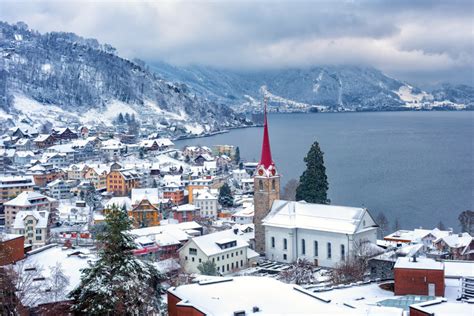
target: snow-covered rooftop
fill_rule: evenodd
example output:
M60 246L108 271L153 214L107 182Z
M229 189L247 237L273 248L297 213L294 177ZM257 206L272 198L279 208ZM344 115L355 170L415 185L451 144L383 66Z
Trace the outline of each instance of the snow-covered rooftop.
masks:
M230 229L201 236L190 239L208 256L211 256L219 253L228 251L230 249L236 249L246 247L250 246L249 245L246 240L234 232L234 230ZM219 245L222 244L232 242L232 240L236 242L235 246L222 249Z
M242 277L226 278L215 277L208 281L201 281L197 283L180 286L176 288L170 288L168 291L182 300L178 306L191 306L208 315L232 315L236 312L243 312L247 315L257 314L262 315L340 315L401 315L401 313L395 314L395 309L376 307L371 309L363 308L352 308L339 303L328 302L318 299L318 294L307 291L296 285L286 284L269 277L243 276ZM259 312L254 312L254 307L258 308Z
M45 200L49 201L51 203L57 201L54 199L39 193L31 191L23 191L23 192L13 199L5 203L4 204L4 205L13 206L33 206L40 202L42 203L44 199Z
M301 228L324 231L339 232L352 234L355 233L359 225L367 210L363 208L350 207L308 203L303 201L297 202L291 201L277 200L273 202L271 212L263 219L263 225L293 228Z
M444 264L443 262L435 261L434 259L418 257L417 256L416 261L411 257L399 257L396 262L394 268L397 269L415 269L438 270L444 270Z

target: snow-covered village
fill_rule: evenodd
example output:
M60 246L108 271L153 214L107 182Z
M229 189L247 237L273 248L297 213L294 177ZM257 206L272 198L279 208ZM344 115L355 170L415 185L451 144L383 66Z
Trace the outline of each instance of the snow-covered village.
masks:
M159 315L163 316L216 315L364 315L373 316L474 315L474 212L473 87L472 2L411 3L324 1L279 2L263 1L249 2L169 1L143 2L39 0L35 2L5 0L0 6L0 315ZM442 14L445 23L426 22ZM446 34L448 48L434 34Z

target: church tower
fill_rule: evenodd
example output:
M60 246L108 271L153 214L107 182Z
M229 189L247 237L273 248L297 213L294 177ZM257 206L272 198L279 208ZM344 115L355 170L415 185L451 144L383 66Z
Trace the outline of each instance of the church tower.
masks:
M268 130L267 115L267 108L266 97L264 100L264 130L261 157L260 161L256 169L254 177L254 214L255 234L256 251L261 254L265 253L265 228L262 224L262 221L269 212L272 206L273 201L280 199L280 176L272 159Z

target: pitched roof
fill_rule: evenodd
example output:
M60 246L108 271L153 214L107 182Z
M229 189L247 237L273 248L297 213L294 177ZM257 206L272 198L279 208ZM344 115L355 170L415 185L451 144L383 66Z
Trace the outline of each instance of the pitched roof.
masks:
M263 225L270 226L274 226L290 228L301 228L314 230L335 232L352 234L356 232L359 225L367 210L363 208L340 206L308 203L303 201L297 202L292 201L274 200L270 213L263 219Z
M20 211L16 214L13 226L14 229L24 229L25 226L24 223L25 218L29 216L33 216L37 221L35 228L47 228L48 224L49 212L47 211L40 211L33 210L29 211Z
M236 249L249 246L245 239L238 235L233 232L235 231L231 229L196 237L190 239L195 243L207 256L211 256L219 253L228 251L232 249ZM223 249L217 244L227 243L232 241L236 241L236 245L234 247L230 247Z
M9 201L4 203L4 205L13 206L32 206L36 205L35 201L41 199L46 199L50 202L52 202L56 201L55 199L33 191L23 191L23 192L13 199Z

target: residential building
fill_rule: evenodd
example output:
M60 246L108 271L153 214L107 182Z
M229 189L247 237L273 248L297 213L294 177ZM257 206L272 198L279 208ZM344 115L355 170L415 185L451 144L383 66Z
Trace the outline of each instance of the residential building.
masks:
M109 165L105 164L90 164L86 169L83 174L83 179L91 182L97 191L98 190L103 190L107 188L107 176L110 170L110 169Z
M0 176L0 204L12 199L17 196L24 191L32 191L35 184L34 180L32 176Z
M27 174L33 176L34 181L37 186L45 188L46 184L59 178L65 178L67 174L60 169L55 168L51 165L36 164L32 167L28 169Z
M231 217L232 221L233 221L239 224L249 224L253 223L254 213L254 209L253 205L254 204L245 206L241 209L234 213Z
M88 169L89 168L86 164L82 163L78 164L74 164L70 165L67 169L67 179L72 180L83 180L84 178L84 174Z
M453 234L439 238L434 243L437 250L443 253L443 259L466 260L474 260L474 238L470 234L466 233L461 233L459 234Z
M58 200L63 199L68 199L72 197L71 189L77 184L77 181L73 180L69 180L57 179L46 185L47 192L48 196Z
M227 230L192 238L179 250L180 261L184 270L189 273L199 273L198 266L202 263L208 261L214 262L217 268L217 272L221 274L226 274L237 271L252 265L259 255L251 249L248 243L245 239L238 235L238 230Z
M440 296L444 296L445 288L445 282L444 263L427 258L419 258L415 257L399 257L394 267L395 295L419 295Z
M52 131L52 135L57 142L63 143L78 138L78 135L70 129L67 127L65 128L53 128Z
M21 138L15 143L15 147L17 151L30 151L33 149L34 145L32 141L30 139L26 138Z
M211 193L210 189L202 189L193 191L193 203L196 207L200 209L200 216L203 218L217 218L218 208L218 197L217 192Z
M52 212L54 208L57 208L58 204L57 200L47 196L41 194L36 192L26 191L21 193L16 197L9 201L4 203L5 211L5 227L10 230L18 213L22 211L45 210L49 212Z
M13 233L23 235L25 239L25 244L31 245L35 248L45 245L49 237L50 219L49 217L50 213L45 210L36 211L38 210L22 210L17 213L14 221L12 227Z
M54 145L55 141L55 139L52 135L48 134L39 134L33 141L34 143L37 148L42 149L47 148Z
M192 221L200 217L200 209L195 206L196 205L190 204L185 204L183 205L179 205L172 208L173 214L173 218L179 222L179 223Z
M142 177L142 174L132 169L122 169L118 170L112 170L107 174L106 183L107 192L111 192L119 196L124 196L129 194L133 188L137 188L140 187L140 181Z
M128 213L131 218L133 218L134 226L135 228L143 227L156 226L160 225L160 221L161 217L160 209L151 203L147 198L143 198L138 204L134 205L132 209Z
M377 225L367 209L350 207L307 203L303 201L299 202L278 200L273 202L270 213L263 219L262 224L265 228L265 254L268 259L284 262L293 262L300 258L305 258L317 265L328 267L333 267L354 255L354 251L364 243L376 244Z
M251 178L247 171L243 169L234 169L236 170L232 170L232 177L242 188L242 180Z

